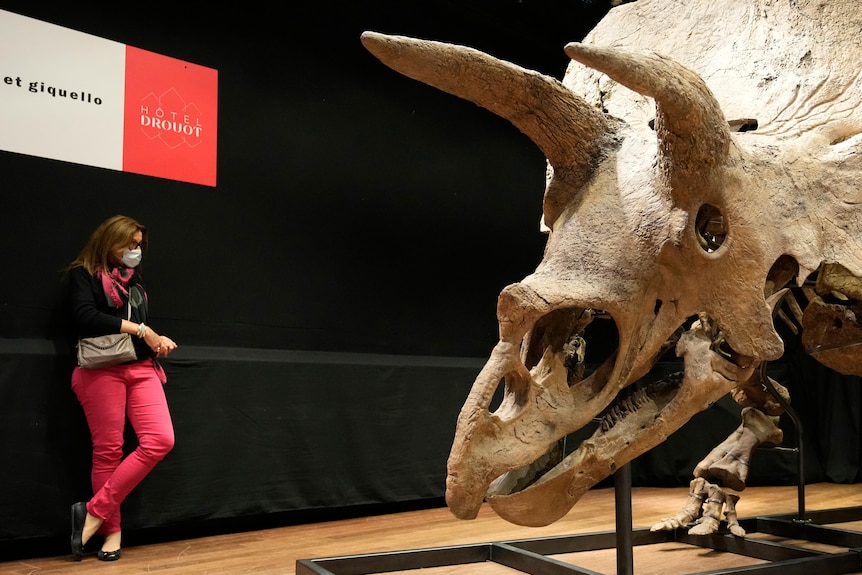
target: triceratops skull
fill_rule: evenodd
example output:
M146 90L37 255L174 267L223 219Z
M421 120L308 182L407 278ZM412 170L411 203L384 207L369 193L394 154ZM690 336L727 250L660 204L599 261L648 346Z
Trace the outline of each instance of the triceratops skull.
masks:
M784 4L766 1L685 3L642 0L615 8L584 41L564 47L574 61L562 82L465 47L367 32L361 37L365 47L387 65L406 75L476 103L509 120L543 150L549 164L541 225L548 236L544 257L534 273L501 291L498 302L499 340L462 408L449 460L446 499L451 511L460 518L474 518L485 498L502 518L524 525L545 525L562 517L589 488L638 455L657 445L694 415L750 377L757 363L781 357L784 344L773 326L772 311L789 282L801 284L826 261L840 263L851 275L862 276L862 156L860 146L860 57L855 47L862 17L852 2ZM610 319L616 324L618 350L586 378L573 377L572 346L591 322ZM672 342L686 365L683 378L635 391L619 407L610 407L617 396L646 373ZM577 449L522 489L522 476L539 472L560 439L585 427L610 408L614 416ZM499 382L505 382L502 404L490 410ZM818 10L819 20L795 11Z

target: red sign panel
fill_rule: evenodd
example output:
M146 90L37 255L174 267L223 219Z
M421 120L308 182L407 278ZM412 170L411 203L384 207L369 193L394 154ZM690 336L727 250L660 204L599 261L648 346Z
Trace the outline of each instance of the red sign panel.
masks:
M126 51L124 123L123 142L123 171L212 186L216 185L217 159L217 70L211 69L128 46Z

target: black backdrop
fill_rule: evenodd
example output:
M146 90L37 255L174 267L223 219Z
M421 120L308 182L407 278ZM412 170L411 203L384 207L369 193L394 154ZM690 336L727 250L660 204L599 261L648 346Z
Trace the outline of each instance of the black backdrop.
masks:
M3 9L219 70L218 185L213 188L0 152L3 204L0 219L4 261L0 300L0 492L6 495L0 528L0 558L31 553L66 553L68 504L88 497L88 438L82 414L67 385L71 367L61 272L99 221L118 212L132 215L151 227L151 245L144 264L156 329L178 341L181 346L166 364L170 379L166 389L177 429L177 447L131 496L124 507L126 542L149 535L182 537L209 528L255 527L270 521L311 521L347 513L369 513L401 506L442 504L445 463L457 412L496 338L495 305L500 288L529 274L540 260L544 239L538 232L545 163L539 151L510 124L473 105L404 78L382 65L362 48L358 37L365 29L461 43L560 78L565 68L564 43L581 38L608 8L604 2L570 1L270 2L219 3L205 7L159 1L110 7L97 3L0 1ZM812 425L808 479L850 482L859 480L859 396L855 380L826 373L793 352L804 367L778 366L789 386L810 377L832 382L802 403ZM683 485L700 457L738 425L738 408L724 401L634 465L636 483ZM753 475L753 482L795 482L791 457L773 453Z
M288 7L280 2L217 3L202 10L190 4L162 2L110 10L92 3L1 1L4 9L219 70L219 112L218 186L212 188L4 153L0 156L5 192L1 229L11 243L6 266L21 275L3 286L0 337L43 337L56 328L57 271L73 258L93 226L116 212L131 214L151 227L151 249L144 266L162 331L185 344L481 356L495 339L494 298L503 286L526 275L539 260L544 238L537 232L544 180L543 158L537 149L508 123L470 104L398 75L363 50L358 37L366 29L472 44L500 57L561 77L567 62L561 47L586 32L602 10L584 2L299 2Z

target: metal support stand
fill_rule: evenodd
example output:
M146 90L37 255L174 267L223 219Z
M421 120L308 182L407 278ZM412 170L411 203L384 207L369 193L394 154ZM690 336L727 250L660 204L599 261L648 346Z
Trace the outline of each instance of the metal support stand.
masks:
M776 391L764 372L762 382L790 416L797 432L797 456L798 478L798 510L795 518L787 514L743 519L738 521L749 537L742 538L726 533L698 536L689 535L687 529L653 532L647 529L632 530L631 489L632 478L630 464L623 465L614 475L616 531L556 537L330 558L297 560L296 575L367 575L405 570L486 562L491 561L531 575L602 575L593 571L553 559L551 555L616 548L617 575L634 575L633 546L673 542L743 555L768 562L761 565L707 571L709 575L747 574L751 575L836 575L862 571L862 532L830 528L823 525L862 520L862 507L810 512L807 519L805 510L802 424L796 413ZM755 533L763 533L789 540L809 541L848 549L841 553L827 553L750 537Z
M396 571L488 562L493 562L530 575L602 575L594 571L554 559L551 555L616 548L617 575L633 575L633 546L673 542L743 555L768 562L761 565L708 571L709 575L745 574L750 575L837 575L862 571L862 532L830 528L822 525L862 520L862 507L857 507L810 512L804 521L804 481L800 479L800 508L795 519L790 515L778 515L741 519L740 524L748 534L763 533L791 540L811 541L848 549L840 554L814 551L787 544L749 537L740 538L727 533L717 533L705 536L689 536L686 529L652 532L648 528L632 529L631 494L631 467L627 464L617 470L614 476L616 530L586 534L360 555L315 559L303 559L296 562L296 575L367 575Z
M789 450L795 452L797 457L797 481L798 509L797 520L800 522L806 522L805 511L805 482L803 448L803 425L801 419L796 412L784 398L777 391L766 373L766 361L760 365L761 376L761 380L766 388L775 400L779 403L790 418L796 431L796 448L790 448ZM774 449L788 449L786 448L778 447Z
M631 489L631 467L627 463L614 474L614 485L616 512L616 530L589 534L482 544L330 558L297 560L296 575L366 575L404 570L476 563L490 561L533 575L561 575L565 574L602 575L594 571L555 560L547 555L602 549L616 548L617 575L633 575L633 545L673 541L673 532L653 533L632 530Z
M633 562L633 542L631 496L632 476L630 464L626 464L614 473L615 511L617 542L616 558L618 575L633 575L634 571Z

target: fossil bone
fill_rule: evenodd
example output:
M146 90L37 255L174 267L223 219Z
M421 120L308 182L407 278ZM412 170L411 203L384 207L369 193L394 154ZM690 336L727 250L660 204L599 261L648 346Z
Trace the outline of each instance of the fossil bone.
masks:
M739 524L736 509L736 505L739 500L739 496L731 493L726 493L725 510L725 516L728 528L733 535L740 537L745 537L746 533L745 529Z
M751 0L725 3L708 0L640 0L615 7L583 41L563 48L573 60L561 82L467 47L370 32L361 35L364 46L388 66L413 78L473 102L509 120L540 148L548 160L541 229L548 234L544 257L532 274L502 290L496 307L500 338L461 409L448 462L446 501L457 518L474 519L485 499L501 517L521 525L545 525L562 517L589 488L678 429L696 413L749 380L762 362L779 358L785 349L773 323L773 313L789 288L802 289L820 267L838 263L851 286L862 277L862 80L862 53L857 46L862 13L853 2ZM576 335L588 342L592 323L612 319L617 330L618 350L583 376L572 372L570 340ZM628 397L623 407L613 407L615 398L645 375L672 342L685 367L684 376ZM815 318L813 340L806 344L814 356L848 358L841 366L845 373L862 373L862 356L849 354L854 342L842 339L834 350L817 347L832 335L827 323ZM562 438L585 427L603 413L606 425L548 471L548 453ZM858 294L833 295L845 284L836 283L827 303L831 315L857 328ZM502 382L504 400L492 413L491 401Z
M703 477L697 477L690 482L690 490L687 501L683 507L675 516L664 518L658 523L651 527L651 531L669 530L673 530L684 527L693 522L700 517L708 491L708 483Z
M717 531L720 523L721 515L725 505L726 497L724 492L719 486L712 484L708 484L707 491L707 497L705 500L701 516L696 525L689 530L689 534L694 535L707 535Z
M739 495L727 491L720 486L709 482L702 477L696 477L691 482L687 501L681 510L673 517L666 517L651 527L651 531L674 530L683 528L693 524L692 528L688 532L692 535L708 535L719 531L721 511L724 510L727 528L734 536L743 537L747 534L738 521L736 505L739 500Z
M695 467L694 473L695 477L702 477L738 491L744 490L748 473L749 463L755 448L763 444L780 444L784 434L776 424L776 418L769 417L759 410L751 407L747 407L742 410L742 425Z

